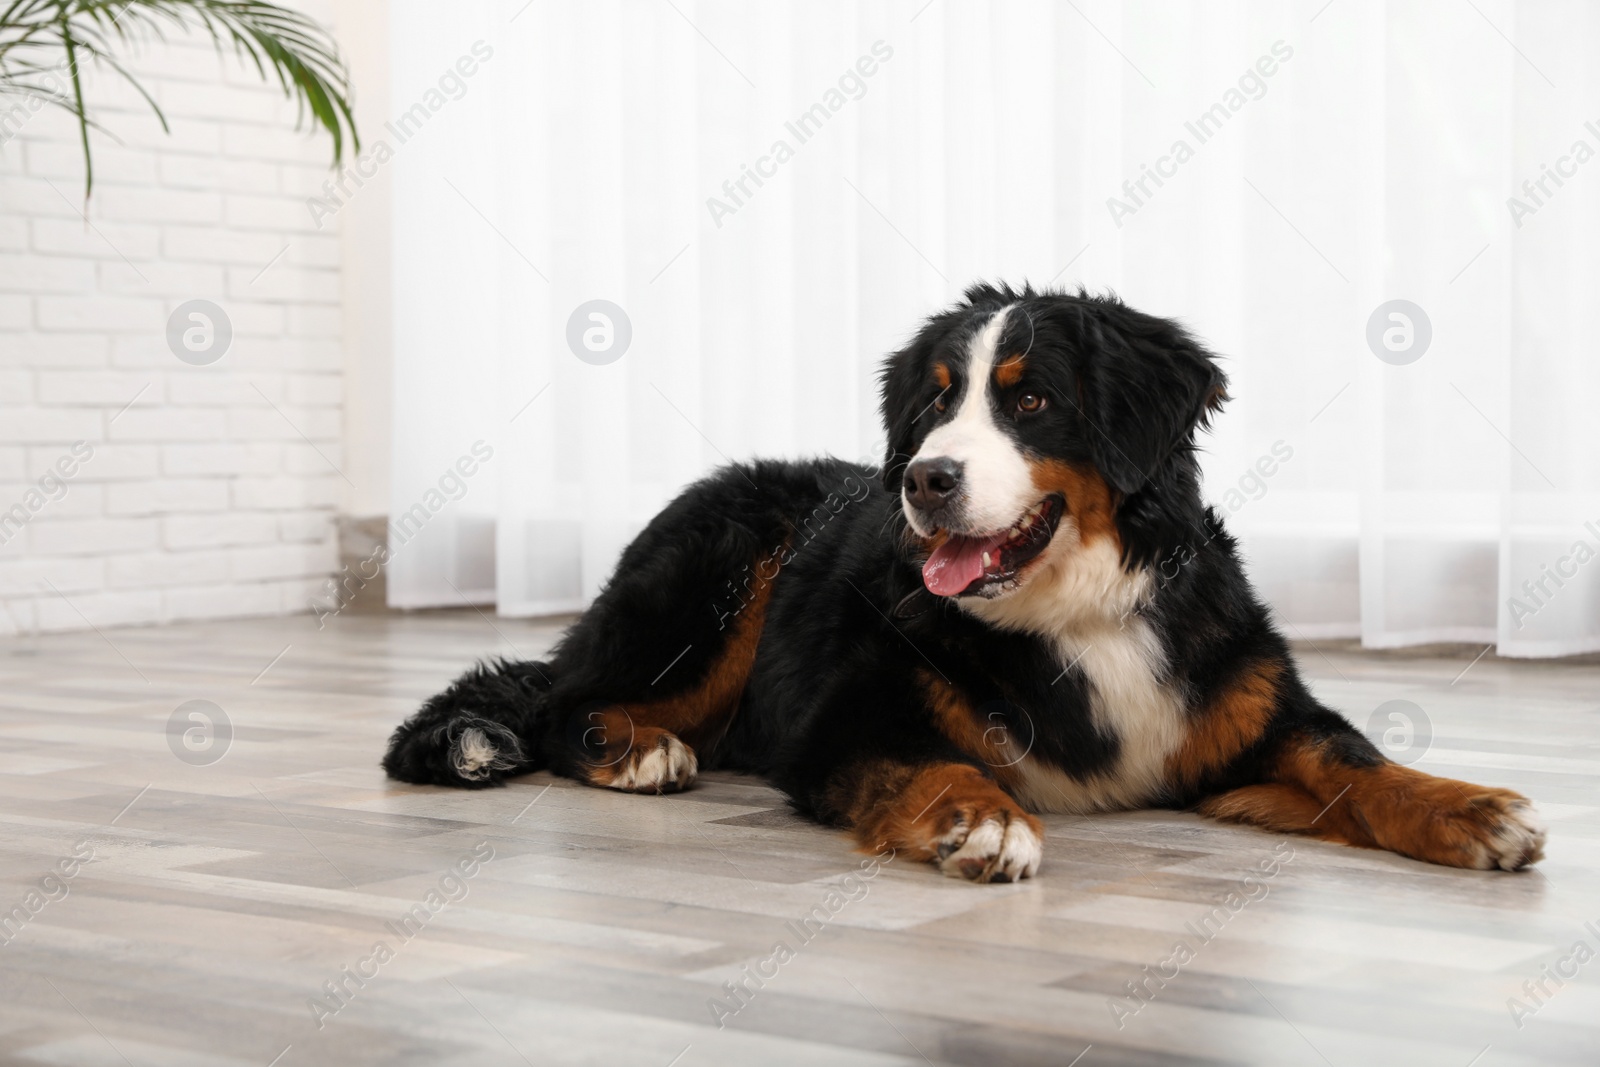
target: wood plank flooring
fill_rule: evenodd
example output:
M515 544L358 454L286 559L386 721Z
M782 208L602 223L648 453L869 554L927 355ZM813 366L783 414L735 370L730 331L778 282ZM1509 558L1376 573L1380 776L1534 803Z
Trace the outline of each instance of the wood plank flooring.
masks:
M718 773L684 796L617 795L537 774L483 793L408 787L386 782L376 764L389 729L477 655L539 655L556 636L554 624L491 619L472 610L400 616L297 617L9 640L0 658L0 1063L94 1065L440 1065L585 1064L691 1067L715 1064L1213 1064L1487 1067L1600 1061L1600 667L1462 658L1374 655L1325 646L1300 652L1319 693L1362 725L1386 701L1412 701L1431 724L1422 769L1517 788L1535 797L1552 829L1548 858L1534 874L1462 872L1160 812L1049 819L1045 866L1033 882L980 888L901 860L866 868L839 834L797 820L762 782Z

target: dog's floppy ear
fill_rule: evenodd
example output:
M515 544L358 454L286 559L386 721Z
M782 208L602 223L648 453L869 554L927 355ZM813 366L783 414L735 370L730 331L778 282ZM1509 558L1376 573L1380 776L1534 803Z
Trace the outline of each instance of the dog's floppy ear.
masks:
M1141 489L1174 450L1191 447L1195 433L1226 400L1226 379L1212 355L1175 323L1143 315L1120 306L1102 306L1084 313L1079 375L1079 400L1083 417L1091 424L1085 431L1097 468L1116 489L1129 496Z
M906 467L918 442L918 431L932 414L928 392L933 354L940 344L961 321L969 305L957 305L928 319L908 344L887 358L880 373L881 398L880 411L886 435L886 454L881 474L883 487L890 492L899 492Z
M886 453L881 472L882 485L886 491L899 492L905 469L911 458L911 444L922 386L917 370L921 363L920 335L912 344L890 356L886 361L880 374L881 390L880 410L886 435Z

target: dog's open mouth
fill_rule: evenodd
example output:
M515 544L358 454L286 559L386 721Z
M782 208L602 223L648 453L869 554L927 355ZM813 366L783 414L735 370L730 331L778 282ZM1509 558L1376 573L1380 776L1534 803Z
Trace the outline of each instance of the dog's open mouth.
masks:
M1045 550L1055 533L1065 509L1064 497L1053 493L1027 511L1008 529L988 535L950 535L932 553L922 569L925 587L936 595L949 597L977 594L1015 580L1022 568Z

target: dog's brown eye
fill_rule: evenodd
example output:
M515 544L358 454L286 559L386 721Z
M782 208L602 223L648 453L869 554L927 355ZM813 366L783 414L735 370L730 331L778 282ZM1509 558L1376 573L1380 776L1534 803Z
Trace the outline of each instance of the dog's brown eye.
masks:
M944 393L940 393L933 402L933 407L936 412L941 413L945 412L947 408L947 402Z
M1048 405L1045 398L1036 394L1026 393L1018 397L1016 405L1018 411L1026 413L1035 413L1042 410Z

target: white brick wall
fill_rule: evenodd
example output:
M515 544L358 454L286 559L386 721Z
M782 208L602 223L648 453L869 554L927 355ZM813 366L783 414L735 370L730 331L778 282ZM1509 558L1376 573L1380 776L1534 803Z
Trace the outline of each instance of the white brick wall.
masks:
M89 78L100 121L125 144L94 133L95 189L84 220L82 157L70 119L49 109L33 115L0 146L0 540L0 632L4 634L301 611L337 566L335 515L344 485L341 450L340 244L334 223L315 229L303 189L324 179L332 148L327 137L294 132L295 109L280 93L197 38L145 49L131 64L168 114L170 137L127 90L103 75ZM192 298L210 299L226 310L235 331L230 351L210 367L185 365L166 347L166 321L175 307ZM94 451L60 491L29 494L79 440ZM29 520L7 527L4 513L20 503Z

